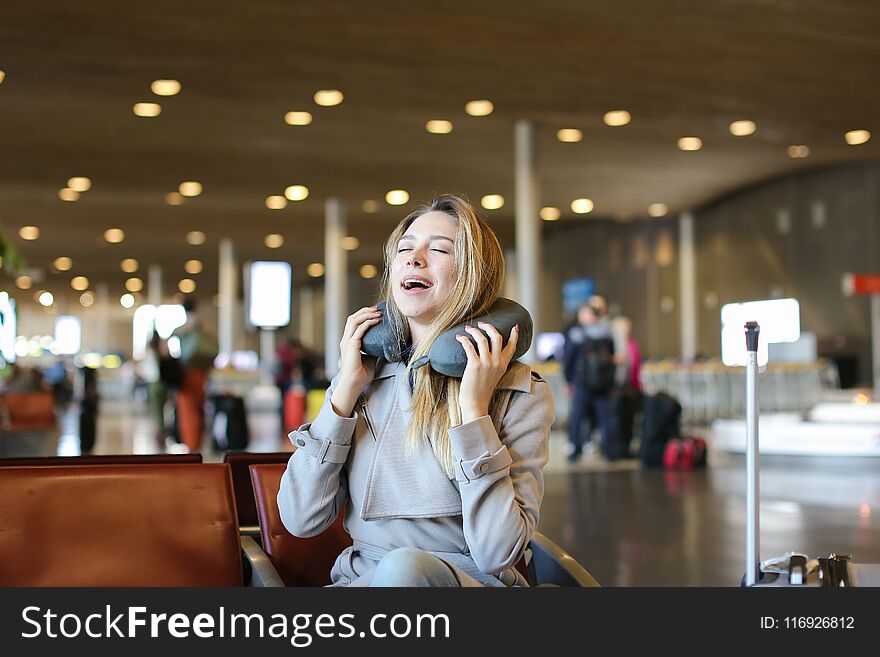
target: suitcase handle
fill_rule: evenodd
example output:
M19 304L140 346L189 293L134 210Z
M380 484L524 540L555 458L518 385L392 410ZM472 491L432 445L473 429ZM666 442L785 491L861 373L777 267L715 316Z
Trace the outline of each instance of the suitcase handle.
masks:
M757 322L750 321L745 324L747 355L746 388L746 427L747 431L746 460L747 480L746 503L747 520L746 533L746 566L745 577L747 586L754 585L760 576L759 482L758 413L757 382L757 356L760 328Z

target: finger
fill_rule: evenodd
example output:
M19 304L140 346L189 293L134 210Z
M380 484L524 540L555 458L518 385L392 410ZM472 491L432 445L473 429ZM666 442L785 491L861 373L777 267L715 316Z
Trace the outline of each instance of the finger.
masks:
M509 357L512 358L515 353L518 342L519 334L519 326L517 323L511 330L508 342L504 349L505 356L509 353Z
M503 338L494 325L483 322L478 322L479 327L488 334L488 337L491 344L491 350L493 355L501 355L502 349Z
M490 354L490 348L486 336L477 328L466 326L465 330L473 337L476 342L478 352L481 358L486 357Z
M470 340L465 336L461 335L457 335L456 338L462 345L465 352L468 358L468 362L475 362L479 360L479 356L476 352L474 347Z
M369 317L382 315L376 306L362 308L348 317L343 333L343 340L351 337L357 328L363 321Z
M373 317L375 318L370 318L362 322L355 330L351 339L360 343L365 333L370 327L375 325L381 321L381 317Z

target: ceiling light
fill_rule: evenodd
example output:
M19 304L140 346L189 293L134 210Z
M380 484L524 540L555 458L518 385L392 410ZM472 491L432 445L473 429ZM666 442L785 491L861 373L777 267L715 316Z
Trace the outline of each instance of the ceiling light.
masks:
M204 243L206 238L205 233L201 231L191 231L186 234L186 241L191 245L200 245Z
M87 177L73 177L68 180L67 187L76 192L87 192L91 187L91 180Z
M195 197L201 194L203 190L202 184L196 181L184 181L179 186L179 192L182 196L189 197Z
M436 134L450 134L453 130L453 125L451 121L445 120L431 120L426 123L426 129L429 133Z
M468 102L465 107L466 113L472 116L481 117L490 115L494 111L494 106L491 101L483 99L484 100L473 100Z
M374 200L367 200L362 203L362 210L366 213L376 213L379 209L379 203Z
M792 145L787 148L787 153L789 157L794 159L805 158L809 156L810 150L808 146L804 145Z
M179 281L178 286L179 291L185 294L189 294L195 291L196 287L196 284L194 280L188 278L184 278Z
M578 214L586 214L590 212L594 209L594 204L592 200L588 198L579 198L571 201L571 207L572 211Z
M347 236L341 239L341 246L344 250L349 251L353 251L358 248L360 243L358 238L351 236Z
M79 299L80 304L84 307L91 307L94 303L95 299L93 294L90 292L84 292Z
M287 205L287 200L284 196L276 195L266 197L265 203L266 207L272 210L277 210L284 209Z
M107 242L113 244L120 243L125 239L125 234L123 230L118 228L109 228L104 233L104 238Z
M560 142L569 143L574 143L579 142L583 139L583 134L581 130L572 128L560 129L557 133L557 138Z
M283 245L284 239L282 235L278 234L270 234L265 236L264 242L267 247L272 249L279 248Z
M173 96L180 92L181 88L181 85L179 81L171 79L156 79L151 84L151 91L155 94L161 96Z
M385 196L386 202L391 205L402 205L408 202L409 198L408 192L400 189L388 191Z
M83 276L77 276L71 279L71 286L74 290L81 291L87 290L89 286L89 281L87 277Z
M61 271L67 271L71 269L73 263L71 258L67 257L58 257L53 261L53 265L56 270Z
M872 134L867 130L853 130L846 132L845 137L846 143L850 145L858 145L863 144L870 140Z
M505 201L503 195L493 194L484 196L481 199L481 203L482 207L488 210L494 210L503 207Z
M756 123L750 120L739 120L730 123L729 129L732 135L737 136L748 136L756 132Z
M367 279L372 279L376 277L378 273L378 270L376 266L369 264L361 266L359 272L362 278Z
M549 221L554 221L559 220L561 216L561 212L559 208L549 206L541 208L539 214L542 220Z
M40 235L40 231L38 227L34 226L23 226L19 231L19 235L22 239L32 241L38 239Z
M649 216L657 218L665 216L668 212L668 208L666 204L662 203L654 203L649 205L647 209Z
M142 290L144 285L142 279L136 277L132 277L127 279L125 283L125 288L130 292L138 292Z
M344 97L342 92L338 90L319 90L314 95L314 102L319 105L327 107L336 106L342 103Z
M195 275L200 273L203 269L203 263L199 260L193 259L187 261L184 266L185 271L189 274Z
M141 117L149 118L159 116L161 112L161 104L141 102L134 105L133 110L134 114Z
M121 261L120 266L122 271L126 273L132 273L136 272L139 268L139 263L136 259L130 258L126 258Z
M42 306L46 307L50 307L54 302L54 297L51 293L47 291L43 291L40 295L39 293L38 301Z
M625 110L613 110L605 113L603 119L606 125L613 127L618 127L626 125L631 122L631 114Z
M170 192L165 195L165 201L168 205L177 206L184 204L185 198L178 192Z
M2 70L0 70L0 83L2 83L5 78L6 75L4 71Z
M132 308L135 304L135 299L133 295L129 293L125 293L120 298L120 303L122 307L128 309Z
M309 188L303 185L293 185L286 188L284 196L289 200L294 201L300 201L306 199L309 195Z
M78 200L80 196L80 193L70 188L66 187L59 190L58 195L60 199L64 201L71 202Z
M18 287L23 290L31 289L32 285L32 280L30 276L25 275L21 275L16 278L15 282Z
M702 140L698 137L683 137L678 139L677 145L680 150L685 151L699 151L702 147Z
M290 111L285 114L284 120L288 125L301 126L309 125L313 119L311 113L303 111Z
M315 278L323 276L325 269L323 264L315 262L317 263L312 263L307 266L307 274L311 277L315 277Z

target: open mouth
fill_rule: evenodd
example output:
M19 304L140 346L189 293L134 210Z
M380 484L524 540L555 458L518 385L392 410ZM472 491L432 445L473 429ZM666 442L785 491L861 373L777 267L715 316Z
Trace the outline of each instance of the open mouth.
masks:
M405 290L409 291L414 290L426 290L432 288L434 284L426 279L413 277L406 277L401 283L401 287Z

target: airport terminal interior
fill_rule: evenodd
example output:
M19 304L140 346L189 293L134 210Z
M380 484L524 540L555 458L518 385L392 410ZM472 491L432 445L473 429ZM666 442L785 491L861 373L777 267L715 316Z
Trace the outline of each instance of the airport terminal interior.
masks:
M67 467L110 467L111 456L200 454L203 464L222 464L238 451L284 459L297 448L287 434L314 420L340 364L339 346L347 316L382 299L385 242L400 220L441 193L466 197L500 240L506 265L501 296L522 304L532 321L531 347L521 358L552 393L554 408L538 530L605 587L739 587L752 557L851 555L859 563L880 563L880 94L873 72L880 57L880 5L864 0L603 1L293 2L286 0L70 4L54 1L11 6L0 23L0 452L0 524L20 517L28 475L50 477L37 460L64 457ZM608 344L608 382L588 382L587 345ZM42 531L29 521L26 527L0 527L0 551L17 549L15 534ZM758 500L750 495L750 445L756 437L760 456ZM49 582L0 568L0 585ZM747 349L744 324L760 324L757 354ZM749 527L758 509L760 551L749 554ZM270 550L260 528L244 527L239 500L240 530ZM109 457L99 466L75 465L91 455ZM328 569L310 583L329 583Z

